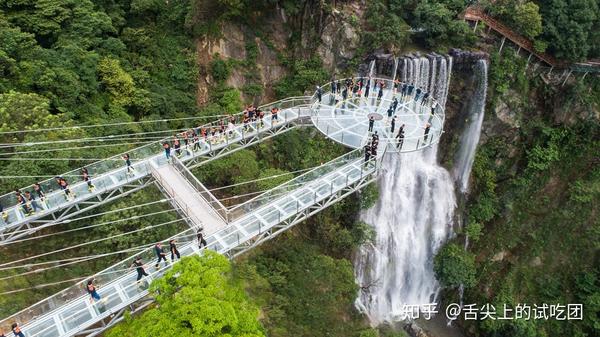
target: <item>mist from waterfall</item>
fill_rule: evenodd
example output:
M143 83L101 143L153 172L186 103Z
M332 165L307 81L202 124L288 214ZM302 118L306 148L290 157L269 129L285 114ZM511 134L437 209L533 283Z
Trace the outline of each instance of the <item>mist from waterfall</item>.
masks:
M355 261L355 270L357 282L361 287L361 291L356 301L357 308L366 314L374 325L387 321L396 321L404 304L413 305L434 303L439 287L433 273L433 258L435 253L452 234L452 217L456 204L452 176L436 162L437 146L422 151L400 155L394 154L387 154L382 163L382 172L379 179L380 197L376 205L361 214L361 219L373 227L376 232L376 238L374 243L362 246ZM428 57L405 57L398 61L397 77L402 81L412 83L427 89L443 107L445 105L452 66L452 57L435 55Z
M475 93L470 97L471 101L468 107L467 117L468 119L466 128L461 137L459 150L456 156L453 168L453 175L462 194L468 191L469 179L478 142L479 142L481 129L484 117L485 105L487 89L487 74L488 66L486 60L478 60L474 67L475 85Z

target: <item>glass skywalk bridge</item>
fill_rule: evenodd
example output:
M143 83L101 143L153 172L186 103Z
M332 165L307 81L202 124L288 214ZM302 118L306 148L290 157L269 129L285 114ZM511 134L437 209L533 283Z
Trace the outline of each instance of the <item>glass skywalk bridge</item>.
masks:
M0 202L7 216L6 220L0 219L0 246L4 243L29 235L38 230L86 211L147 186L152 180L150 176L151 171L150 160L163 166L166 162L162 144L166 139L128 151L134 171L129 174L121 154L86 166L91 175L95 190L89 191L86 183L80 180L75 183L71 177L69 187L76 197L69 201L53 179L40 182L46 196L45 202L37 201L44 209L32 215L26 215L21 205L17 205L16 196L12 193L0 196ZM182 148L182 155L179 159L188 166L194 166L217 158L287 131L296 126L301 118L310 116L309 103L311 97L291 97L259 107L266 113L262 125L259 123L237 124L233 129L225 131L228 135L222 139L210 137L200 139L200 148L197 152ZM272 122L270 110L273 106L281 109L276 123ZM80 176L81 168L64 174L67 177ZM33 187L29 186L21 189L23 191L33 191ZM235 116L241 120L241 113ZM210 124L202 126L207 128Z
M181 256L187 256L202 253L203 249L209 249L233 257L273 237L361 188L375 179L378 167L376 158L364 163L362 150L354 150L291 180L234 208L230 214L235 218L227 227L206 237L207 247L199 248L195 231L190 229L175 236L179 243ZM104 302L100 303L91 303L88 295L84 295L84 282L79 283L57 294L38 303L27 309L0 322L0 326L7 327L12 322L23 322L22 327L29 337L47 337L85 335L94 336L122 319L122 314L125 309L136 311L145 307L150 299L145 285L141 287L136 281L137 272L128 268L133 261L133 257L92 276L99 287L98 291ZM161 277L171 265L158 267L146 267L150 275L145 281L149 282L154 278ZM150 265L154 263L155 256L152 247L138 254Z
M311 97L295 97L260 107L266 112L263 126L250 124L247 129L237 124L231 137L221 141L202 141L200 152L189 152L182 148L184 154L172 164L175 168L194 188L206 203L220 205L213 210L227 223L206 234L207 247L199 248L194 227L176 235L180 252L184 256L201 253L205 248L233 257L247 251L365 186L376 179L379 162L386 152L408 152L422 149L438 142L443 132L444 111L432 99L424 103L413 96L401 97L394 91L392 81L383 79L386 84L381 100L374 96L378 91L372 90L370 96L349 95L346 100L340 99L339 94L331 94L326 84L320 103L316 94ZM228 209L218 203L210 193L185 167L196 166L286 131L293 127L307 124L314 125L327 136L355 150L316 168L241 204ZM136 271L129 269L132 257L92 276L104 301L96 304L90 302L82 281L0 322L5 331L12 322L19 322L28 337L74 336L78 335L95 336L121 320L125 310L134 312L142 309L152 301L147 289L147 283L140 287L136 282ZM104 202L117 197L116 192L137 181L140 187L152 181L152 171L167 164L161 146L157 143L128 152L136 160L134 173L128 177L126 167L107 166L106 170L91 171L97 190L108 190L108 197L104 196ZM60 192L56 192L56 205L63 215L54 216L52 221L57 221L91 208L81 208L85 199L75 189L78 199L71 203L67 202ZM380 134L379 155L366 162L362 148L372 137L367 131L369 116L377 116L372 129ZM390 120L384 117L394 97L398 98L396 130L403 124L407 125L401 146L391 129ZM147 266L148 282L163 275L170 265L157 268ZM138 254L149 265L154 265L155 255L151 247ZM279 123L273 123L269 111L272 106L280 106ZM80 186L84 195L88 187L82 182L71 187ZM174 208L182 208L181 203L174 202ZM429 125L430 131L425 134L424 125ZM88 199L101 196L92 194ZM40 222L39 227L49 222ZM65 211L70 207L76 210Z

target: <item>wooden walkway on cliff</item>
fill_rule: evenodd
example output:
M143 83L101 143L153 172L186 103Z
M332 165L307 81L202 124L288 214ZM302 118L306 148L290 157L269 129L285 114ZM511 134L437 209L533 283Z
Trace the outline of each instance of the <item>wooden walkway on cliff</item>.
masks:
M548 75L552 73L553 69L559 69L564 72L560 77L563 85L573 72L584 73L583 78L589 73L600 73L600 60L589 60L585 62L575 63L568 63L560 61L548 54L535 51L532 41L517 33L507 26L488 15L480 8L475 6L471 6L462 14L462 18L467 21L475 22L475 30L480 21L484 22L487 26L488 30L494 30L502 36L502 40L499 52L501 52L507 38L518 47L517 54L523 49L530 53L527 62L528 64L533 55L542 62L550 67Z

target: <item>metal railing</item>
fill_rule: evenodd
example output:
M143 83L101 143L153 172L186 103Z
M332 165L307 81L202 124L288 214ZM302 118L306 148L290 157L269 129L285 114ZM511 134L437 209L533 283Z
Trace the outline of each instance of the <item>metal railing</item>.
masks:
M361 150L357 149L329 162L263 194L262 200L258 197L245 203L242 207L246 216L237 215L235 223L206 238L208 244L207 248L223 253L302 211L353 183L377 172L377 161L363 162ZM62 335L92 321L96 321L111 314L135 300L147 295L147 290L140 290L135 282L135 273L130 267L133 256L91 276L99 286L99 293L103 297L105 310L101 312L97 304L89 304L89 295L85 294L85 281L80 282L0 322L0 327L6 328L13 322L21 322L28 337L42 337ZM195 230L189 229L162 242L166 242L175 237L180 243L180 251L182 256L198 253L199 250L194 240ZM135 254L147 262L156 258L153 248L149 247ZM160 276L170 265L152 271L150 279ZM294 189L287 189L291 185L301 183L301 187ZM56 310L65 307L60 311Z

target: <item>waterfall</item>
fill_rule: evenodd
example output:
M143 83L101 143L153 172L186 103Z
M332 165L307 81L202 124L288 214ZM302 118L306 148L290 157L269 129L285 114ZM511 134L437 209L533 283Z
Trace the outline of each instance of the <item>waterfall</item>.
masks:
M361 287L361 291L356 301L357 308L368 316L372 324L376 325L386 321L395 321L400 317L403 305L415 305L433 303L438 292L439 286L434 276L433 267L433 255L452 234L452 216L456 204L452 177L447 171L436 163L437 146L422 151L399 155L387 154L382 163L382 172L379 178L380 198L375 206L361 213L361 219L373 227L377 233L375 242L362 246L355 261L355 270L357 282ZM420 57L403 58L401 73L407 82L422 85L433 84L428 87L433 96L441 103L446 101L448 82L450 78L451 58L444 56L435 56L431 58Z
M372 60L370 64L369 73L369 78L372 78L374 74L375 62L375 60Z
M460 148L457 154L453 170L453 175L462 193L468 192L468 184L477 145L479 141L482 124L484 116L486 94L487 90L487 62L484 60L479 60L475 65L474 73L476 82L475 92L471 97L471 101L468 107L468 117L467 126L461 137L460 144Z
M396 78L396 74L397 72L399 59L397 58L396 57L394 64L393 70L391 76L393 82Z

